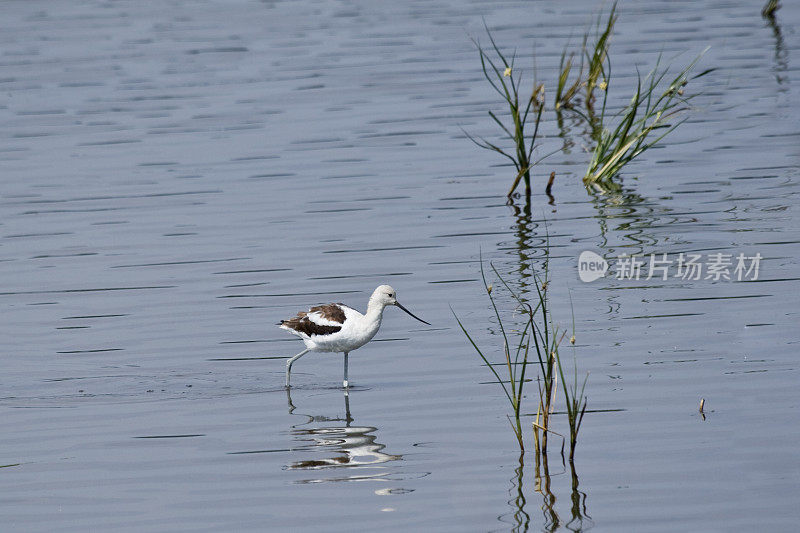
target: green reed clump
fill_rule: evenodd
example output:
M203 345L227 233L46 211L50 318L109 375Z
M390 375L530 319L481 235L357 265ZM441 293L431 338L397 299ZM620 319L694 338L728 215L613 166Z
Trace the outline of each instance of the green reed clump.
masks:
M522 403L528 365L538 363L540 375L537 380L539 400L536 420L534 424L537 449L546 454L548 433L556 433L550 429L550 416L554 409L558 376L558 346L564 336L552 322L548 305L548 265L546 260L544 270L544 278L534 273L537 300L533 306L523 299L521 295L514 291L490 262L493 272L514 299L525 321L521 331L517 332L518 338L511 341L505 324L495 302L492 285L487 283L482 260L481 261L481 277L502 334L504 361L500 363L492 363L481 348L476 343L456 314L453 313L460 327L482 360L498 380L512 408L513 418L509 416L512 428L518 441L520 449L524 450L521 416ZM502 378L495 366L503 367L505 371ZM543 431L542 439L539 441L539 430Z
M684 88L690 79L689 73L703 54L699 56L676 76L669 78L669 66L662 68L660 56L654 69L642 79L639 75L636 91L629 104L613 115L608 113L607 105L611 75L610 45L617 18L617 6L615 2L606 16L602 11L597 16L593 38L588 29L583 37L579 69L575 63L576 54L565 47L560 58L553 108L559 125L562 129L562 110L571 110L585 120L591 129L589 135L595 146L583 182L602 188L614 187L611 180L621 169L644 151L654 146L683 121L672 122L678 114L688 109L687 103L692 97L684 97ZM531 199L531 169L551 153L532 162L532 157L545 104L545 86L534 81L530 97L520 98L521 76L514 71L515 52L508 58L498 47L487 26L486 31L492 46L488 51L473 40L478 49L484 76L509 108L509 124L504 123L492 110L488 114L513 143L514 149L509 151L483 138L476 138L465 132L468 138L481 147L501 154L514 164L517 174L508 193L509 202L520 182L524 179L526 198ZM779 6L776 0L765 5L764 16L769 18ZM603 93L601 109L596 110L597 88ZM533 135L526 138L526 126L533 122ZM713 71L709 69L690 78L694 79ZM567 151L569 145L566 141L563 150Z
M595 146L589 166L583 179L585 183L590 184L609 181L626 165L644 151L654 146L668 134L676 129L685 119L671 122L678 114L688 109L687 103L694 96L684 97L684 89L690 80L689 73L703 55L703 53L675 76L668 78L669 66L661 69L661 57L655 67L644 79L638 78L636 90L629 104L614 116L617 124L613 129L603 127ZM606 97L599 116L601 123L606 124ZM712 68L690 78L695 79L712 71Z
M479 147L496 152L510 160L518 171L508 194L510 199L520 182L524 178L526 198L531 196L531 168L534 164L532 158L544 105L544 85L534 83L531 92L520 95L522 76L514 70L516 51L509 58L500 50L487 26L485 26L493 54L487 51L473 38L473 42L478 49L483 73L485 78L509 107L508 126L493 112L489 110L488 114L508 138L513 141L513 151L510 153L497 145L482 138L476 138L465 131L466 136ZM526 128L529 124L529 120L533 120L533 134L526 140Z

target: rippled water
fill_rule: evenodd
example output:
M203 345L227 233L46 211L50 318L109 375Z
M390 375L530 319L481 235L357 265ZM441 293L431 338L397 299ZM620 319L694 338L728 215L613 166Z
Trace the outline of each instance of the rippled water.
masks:
M797 102L800 9L786 2L771 25L756 6L725 2L623 2L612 46L615 106L627 101L638 69L646 72L660 53L683 64L710 45L700 67L717 69L688 88L699 93L688 123L624 170L619 192L587 192L581 184L588 141L579 119L546 116L541 154L566 146L538 168L532 210L504 206L512 170L469 143L462 132L495 135L486 111L497 106L468 37L483 38L482 17L504 46L516 46L529 74L534 44L538 74L551 87L561 50L570 37L576 42L599 5L593 2L209 2L12 2L0 6L0 186L1 366L0 503L5 531L155 530L522 530L672 531L793 530L800 487L798 346L800 123ZM490 353L500 356L496 327L479 282L479 252L523 291L530 290L530 266L540 268L549 234L553 308L559 323L570 323L569 296L574 301L578 366L589 373L589 405L572 471L554 451L547 466L520 457L505 417L505 399L454 323L451 305ZM389 308L377 339L351 356L349 398L340 390L341 356L310 354L294 365L292 396L283 389L284 361L303 347L273 324L312 304L339 300L360 309L380 283L392 283L404 304L434 326L428 328ZM577 279L577 256L585 249L613 259L621 254L738 253L763 255L758 281ZM551 169L557 172L552 206L541 189Z

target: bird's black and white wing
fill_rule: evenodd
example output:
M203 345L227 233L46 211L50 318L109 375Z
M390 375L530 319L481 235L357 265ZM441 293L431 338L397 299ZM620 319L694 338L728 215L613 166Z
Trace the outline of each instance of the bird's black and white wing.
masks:
M301 312L296 316L290 319L281 321L280 327L301 336L313 337L319 335L330 335L341 331L343 325L346 320L346 307L341 304L329 304L327 305L313 307L307 312Z

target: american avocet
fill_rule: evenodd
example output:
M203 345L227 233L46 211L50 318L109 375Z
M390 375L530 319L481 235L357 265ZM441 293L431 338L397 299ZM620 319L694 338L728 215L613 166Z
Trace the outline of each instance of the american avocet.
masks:
M397 301L396 292L391 286L383 285L376 288L369 300L366 315L340 303L330 304L310 308L308 312L301 312L291 319L281 321L279 326L301 338L307 348L286 362L286 388L290 387L290 378L292 363L310 351L325 352L342 352L344 356L344 370L343 387L348 388L348 356L350 352L368 343L376 334L381 324L382 314L386 306L393 305L398 307L420 322L431 325L414 315Z

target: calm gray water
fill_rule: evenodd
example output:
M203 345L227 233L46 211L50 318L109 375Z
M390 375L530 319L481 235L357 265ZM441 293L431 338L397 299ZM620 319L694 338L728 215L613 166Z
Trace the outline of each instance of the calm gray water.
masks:
M484 38L482 17L504 46L519 48L518 65L530 75L534 45L539 78L552 87L559 55L570 36L576 44L599 2L518 2L178 1L172 3L8 1L0 6L0 305L2 309L0 367L0 512L3 531L423 530L428 531L794 531L800 490L800 373L797 362L800 237L800 113L798 109L798 6L786 1L772 26L760 16L760 2L622 2L612 46L612 106L627 102L638 69L646 72L660 53L682 65L710 46L699 67L717 69L686 89L699 94L686 124L623 171L619 192L587 192L581 183L589 141L580 120L568 116L562 128L546 113L540 154L568 146L539 166L531 212L503 205L513 172L500 159L469 144L462 131L495 136L487 109L501 109L484 79L470 37ZM500 389L456 327L451 305L493 357L501 357L497 325L480 284L479 252L518 288L530 292L530 267L540 268L549 234L553 309L558 322L569 327L573 298L579 372L589 371L589 403L572 472L552 450L547 477L537 481L531 453L521 463ZM312 304L341 301L362 309L373 288L391 283L406 306L434 325L428 328L390 307L376 341L352 354L350 397L341 391L341 356L312 353L295 364L291 397L283 389L284 361L303 345L273 324ZM577 256L586 249L613 260L621 254L738 253L763 255L758 281L577 279ZM557 171L553 206L541 192L549 171ZM506 293L497 292L510 324L518 319ZM705 397L705 421L697 411Z

